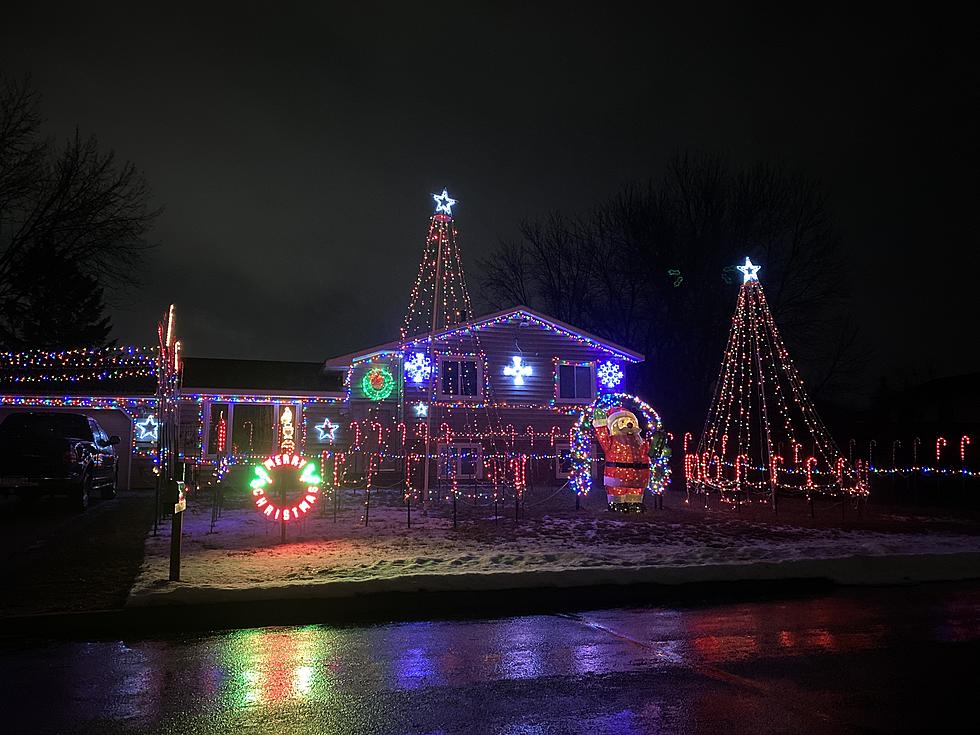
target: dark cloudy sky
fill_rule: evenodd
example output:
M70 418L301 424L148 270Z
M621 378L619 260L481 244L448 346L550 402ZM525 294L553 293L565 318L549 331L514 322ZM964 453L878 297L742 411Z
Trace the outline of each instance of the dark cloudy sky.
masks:
M977 69L973 23L933 4L904 16L893 3L882 12L797 4L707 6L597 3L571 11L566 3L272 3L41 4L5 9L0 27L0 63L7 74L30 74L42 92L49 133L64 137L77 125L143 169L164 212L153 235L160 244L141 275L145 284L128 306L113 310L117 338L125 342L152 343L152 322L170 300L178 302L183 340L190 355L316 360L396 336L423 243L433 192L447 186L455 198L464 254L470 266L527 217L586 208L634 180L657 174L671 153L687 148L726 152L738 161L766 160L796 165L828 185L834 215L845 236L860 318L876 372L892 375L931 367L937 375L980 370L977 342Z

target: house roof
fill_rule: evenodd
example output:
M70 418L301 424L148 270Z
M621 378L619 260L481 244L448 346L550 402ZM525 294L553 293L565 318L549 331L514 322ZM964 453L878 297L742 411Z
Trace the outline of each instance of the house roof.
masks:
M640 362L644 360L644 355L597 336L525 306L517 306L473 319L440 331L434 334L435 341L462 331L481 329L493 323L509 318L522 319L539 324L575 339L585 339L629 362ZM328 359L324 366L328 368L338 368L347 366L354 362L388 352L398 352L409 346L424 344L429 341L429 335L420 335L405 341L392 341L355 352Z
M202 390L233 391L252 393L293 394L308 393L327 393L343 391L343 373L325 370L323 363L190 357L182 357L183 368L182 391Z

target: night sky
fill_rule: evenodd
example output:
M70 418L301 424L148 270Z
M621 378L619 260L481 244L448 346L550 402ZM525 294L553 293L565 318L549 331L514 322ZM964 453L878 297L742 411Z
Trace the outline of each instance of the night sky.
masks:
M974 25L934 5L900 16L895 5L863 15L825 5L651 10L603 3L571 13L562 2L530 10L523 4L322 3L227 4L220 10L201 4L35 4L30 10L6 8L0 30L0 66L13 77L29 72L41 92L50 135L66 137L76 125L143 169L164 212L152 236L159 245L146 264L141 288L112 310L119 341L152 344L154 320L170 301L177 302L186 353L201 356L317 360L397 337L432 208L429 194L446 186L459 203L455 211L472 292L478 292L474 261L514 234L521 218L584 210L631 182L660 174L664 161L683 148L723 152L738 162L766 161L794 165L827 184L832 212L844 234L856 307L872 359L868 380L980 371L977 331L977 69Z

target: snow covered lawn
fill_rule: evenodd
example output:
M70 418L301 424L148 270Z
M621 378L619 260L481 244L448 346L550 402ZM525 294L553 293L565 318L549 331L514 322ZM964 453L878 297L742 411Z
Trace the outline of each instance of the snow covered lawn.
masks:
M147 537L145 562L126 604L137 605L208 602L297 597L341 597L380 591L490 589L642 582L677 583L695 581L824 577L843 583L880 583L980 577L980 528L964 523L961 530L895 522L880 524L888 530L855 530L745 518L723 512L708 514L687 509L674 496L665 510L629 517L591 508L579 511L556 509L553 514L514 522L513 517L465 519L455 532L444 506L426 517L413 510L411 530L406 527L404 508L372 507L367 528L361 521L362 508L350 503L337 521L316 517L288 527L287 543L279 544L279 528L249 507L224 511L213 535L208 533L210 510L205 498L191 499L184 523L181 583L168 583L169 523L158 537Z

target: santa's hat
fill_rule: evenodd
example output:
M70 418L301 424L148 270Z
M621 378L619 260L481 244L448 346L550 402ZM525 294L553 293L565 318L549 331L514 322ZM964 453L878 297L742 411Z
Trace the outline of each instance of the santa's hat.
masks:
M620 406L612 409L607 415L607 425L611 428L617 419L625 417L631 417L635 419L635 415L625 407Z

